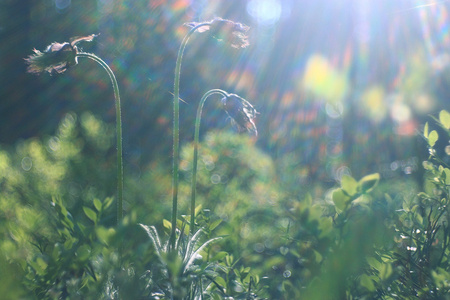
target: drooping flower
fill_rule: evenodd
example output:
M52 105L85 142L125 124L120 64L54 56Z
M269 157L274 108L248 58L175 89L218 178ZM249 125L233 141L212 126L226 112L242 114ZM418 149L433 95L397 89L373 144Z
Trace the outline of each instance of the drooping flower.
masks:
M246 34L249 29L249 27L241 23L234 22L230 20L226 19L219 18L215 18L208 22L194 22L186 23L185 25L193 28L201 24L205 24L197 29L197 31L200 32L210 31L210 34L215 38L228 44L234 48L244 48L249 45L248 38Z
M222 98L221 103L222 101L223 108L231 119L233 120L240 130L246 130L252 134L257 135L257 129L254 120L258 113L254 107L246 100L235 94L228 94L228 96Z
M51 76L56 73L64 73L70 66L74 66L78 63L77 59L78 49L76 45L80 42L84 41L89 42L93 40L97 35L93 34L85 37L74 37L70 39L70 42L59 43L55 42L51 44L42 52L36 49L33 49L34 54L28 56L25 60L28 65L27 72L39 74L45 71L49 72Z

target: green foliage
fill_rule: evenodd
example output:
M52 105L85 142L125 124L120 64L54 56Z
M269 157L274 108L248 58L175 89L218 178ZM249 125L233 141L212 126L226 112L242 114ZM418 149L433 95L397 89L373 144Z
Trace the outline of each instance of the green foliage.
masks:
M228 237L220 242L222 249L236 257L240 257L242 265L246 265L251 262L257 268L264 264L265 257L254 251L255 248L261 248L267 238L279 234L279 223L285 222L279 216L282 210L278 202L282 193L279 189L272 159L255 147L251 138L246 135L238 135L231 132L221 131L208 132L199 148L199 157L197 181L197 203L210 210L212 221L223 220L217 229L217 234ZM190 190L187 188L191 182L192 159L192 144L182 149L181 170L181 190L180 197L188 199Z
M238 204L247 208L251 206L263 206L271 203L276 197L275 190L270 190L270 184L276 180L274 166L272 160L253 145L251 139L247 136L234 134L230 132L213 131L208 133L204 142L200 144L199 157L199 172L197 182L197 188L199 195L199 202L211 209L218 215L226 219L233 217L243 217L236 213L246 213L244 209L238 209L233 215L229 214ZM192 166L192 145L182 149L181 169L184 182L190 183Z
M48 139L48 145L36 139L21 142L15 151L0 151L1 184L0 201L3 206L0 213L1 255L2 270L11 271L15 276L2 277L1 288L7 290L6 296L12 298L22 297L42 299L156 299L154 274L165 272L161 261L169 262L171 272L178 273L179 267L183 266L177 291L183 291L186 282L193 282L192 295L202 293L219 299L225 294L237 297L244 294L251 294L258 289L257 277L250 277L249 270L241 271L241 265L226 266L225 258L230 254L208 246L218 238L212 237L212 231L220 226L221 219L210 220L208 213L198 210L198 221L203 230L190 239L184 233L179 236L178 245L182 256L181 265L176 264L178 260L154 251L154 247L137 223L147 221L164 212L160 203L156 212L151 208L158 202L157 198L167 193L163 183L166 177L170 187L170 176L162 177L162 173L166 171L163 167L154 166L139 177L132 175L128 178L129 187L138 186L150 178L142 195L142 189L128 191L127 196L148 201L128 206L127 218L116 228L112 228L115 217L114 197L99 198L108 186L107 180L114 182L114 178L103 173L114 174L114 152L112 148L112 130L89 113L82 115L79 123L76 115L70 114L62 121L57 135ZM77 194L70 188L74 186L81 187ZM242 272L238 279L235 273L235 269ZM84 178L92 178L89 183ZM112 186L110 194L115 194ZM201 255L205 259L197 260Z
M210 262L208 260L209 255L204 259L204 248L219 238L213 238L201 243L203 231L201 228L191 236L186 236L183 230L178 232L178 236L176 240L175 249L170 249L169 242L161 243L156 227L140 224L142 228L146 231L151 240L159 260L151 265L154 267L150 270L151 277L148 285L153 296L171 299L196 299L203 296L207 293L207 289L214 281L217 276L217 269L219 268L214 261Z
M430 158L424 164L427 174L425 182L425 191L415 195L407 191L400 197L393 192L403 185L396 182L389 185L383 184L388 190L384 195L375 192L380 179L378 174L367 175L358 181L349 176L344 176L341 181L341 187L331 192L330 200L318 200L311 206L311 198L295 204L296 209L290 211L291 220L286 230L286 249L280 252L285 258L279 261L280 265L289 266L289 277L280 285L285 299L447 299L449 291L449 232L448 194L449 180L448 159L437 156L435 146L440 137L435 130L429 132L428 122L424 129L424 136L428 143ZM437 125L446 130L446 112L441 112ZM389 195L389 189L393 197Z
M171 208L160 199L170 199L170 177L163 165L152 164L137 176L132 171L127 178L126 216L119 227L111 227L115 222L115 178L104 173L114 174L113 131L90 114L83 114L79 119L71 113L62 121L56 135L42 141L35 139L22 141L12 150L0 150L0 235L1 292L9 299L168 299L172 296L187 299L232 297L236 299L401 299L445 299L450 291L450 237L448 205L450 180L448 156L442 156L436 146L449 137L444 113L440 113L436 125L426 123L423 135L429 148L429 159L422 164L426 172L423 189L419 192L408 181L385 181L376 173L356 179L348 175L342 177L340 186L329 191L322 198L313 198L306 191L299 197L283 192L271 159L256 148L249 137L225 132L208 133L200 147L196 223L201 230L189 236L190 217L184 216L178 222L176 251L170 251L166 242L171 228L169 220L159 227L137 225L163 219ZM186 204L190 193L191 144L182 149L180 199ZM162 238L157 232L166 232Z
M110 148L113 135L111 128L88 113L81 115L80 122L75 114L68 114L61 122L56 135L41 140L33 139L19 142L14 151L0 150L0 187L0 203L2 207L0 214L0 243L1 261L5 263L5 270L13 270L19 284L10 285L20 287L20 295L32 295L39 299L55 299L69 294L75 299L82 299L82 292L77 291L92 287L91 281L98 280L93 263L101 250L95 234L114 222L113 198L104 196L114 194L113 160L110 154L114 153ZM16 299L13 289L2 295L7 298ZM2 271L1 282L8 283L3 277L8 275Z
M307 194L303 199L295 199L280 192L276 178L270 171L270 162L265 166L264 160L245 138L224 133L208 135L201 147L198 196L202 203L210 208L214 215L221 216L224 221L218 228L219 232L230 237L220 242L222 248L231 253L241 253L241 262L260 276L268 278L268 290L270 295L283 299L410 299L416 297L428 299L445 299L448 289L446 284L448 272L448 221L447 203L450 172L445 158L439 158L434 147L442 136L433 129L430 134L427 123L424 133L430 149L430 160L424 163L427 175L423 192L417 195L416 188L406 180L389 182L381 180L380 174L367 175L358 180L346 175L342 177L341 186L327 193L324 198L314 199ZM186 150L182 163L188 180L190 150ZM264 184L265 192L260 194L253 189L260 181L271 185ZM275 201L275 206L260 199L272 194ZM235 178L237 183L216 181L216 177L220 178ZM251 155L236 154L229 158L231 153L240 152L235 149L246 149ZM261 219L248 216L266 211ZM440 127L446 129L441 121L437 120ZM256 167L260 162L262 171Z

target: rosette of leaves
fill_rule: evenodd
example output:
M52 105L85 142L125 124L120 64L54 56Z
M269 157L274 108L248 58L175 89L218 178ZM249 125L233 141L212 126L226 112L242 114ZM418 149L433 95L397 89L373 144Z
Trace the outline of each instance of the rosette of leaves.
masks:
M184 233L184 226L181 230L177 230L178 235L173 251L168 241L162 242L155 227L139 224L146 231L152 242L158 261L153 264L153 268L148 271L151 279L148 284L151 294L152 299L201 299L211 284L215 284L214 278L219 274L217 272L220 267L217 263L211 262L203 257L205 248L212 243L222 238L217 237L202 241L204 233L202 227L191 236Z

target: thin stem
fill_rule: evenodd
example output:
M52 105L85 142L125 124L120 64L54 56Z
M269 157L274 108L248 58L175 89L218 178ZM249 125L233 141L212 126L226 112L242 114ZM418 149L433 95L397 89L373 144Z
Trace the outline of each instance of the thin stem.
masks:
M199 137L201 118L202 111L204 104L208 97L214 94L219 94L225 97L229 96L225 91L218 89L214 89L205 93L201 99L198 108L195 123L194 143L193 166L192 180L191 191L191 205L190 232L192 236L195 231L195 211L196 205L195 207L196 189L197 171L198 151L199 141Z
M104 61L94 54L82 52L77 53L77 57L85 57L93 60L100 64L105 70L108 74L111 80L114 92L115 101L116 117L116 128L117 150L117 177L118 183L117 190L118 194L117 209L117 224L118 226L123 217L123 171L122 148L122 132L121 111L121 107L119 90L118 86L117 81L113 72L110 68Z
M173 131L173 174L172 193L173 197L172 216L172 228L169 242L171 249L175 249L176 224L177 220L178 189L179 157L179 85L181 69L181 64L184 50L189 39L192 34L199 28L203 26L210 25L210 23L200 23L189 31L183 39L179 49L176 64L175 71L173 101L174 120Z

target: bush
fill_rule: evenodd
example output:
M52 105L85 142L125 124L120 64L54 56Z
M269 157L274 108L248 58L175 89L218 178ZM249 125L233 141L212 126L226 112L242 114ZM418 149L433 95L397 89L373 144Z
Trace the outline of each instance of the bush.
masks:
M450 288L449 244L450 222L448 210L450 175L448 153L436 148L437 141L447 140L450 135L449 115L444 110L435 121L439 128L431 130L431 125L425 124L423 135L429 149L429 159L423 163L426 173L422 192L416 193L416 186L406 181L386 181L375 173L357 180L346 174L338 186L319 199L314 199L306 193L300 200L283 193L271 159L254 146L251 138L225 132L210 132L200 146L200 160L198 178L198 197L200 205L197 209L198 234L189 236L189 217L183 216L177 223L178 257L192 258L178 262L164 246L171 231L171 222L162 219L169 209L166 203L170 178L163 165L151 164L146 171L127 175L126 212L123 222L115 228L114 189L114 152L111 148L113 136L110 128L87 112L80 117L70 113L63 119L56 135L42 140L32 139L19 142L14 149L0 150L0 235L1 291L6 298L57 299L166 299L177 296L187 299L203 296L212 298L259 299L265 296L271 299L447 299ZM180 197L183 203L189 196L192 144L182 149ZM138 223L159 225L142 227Z

